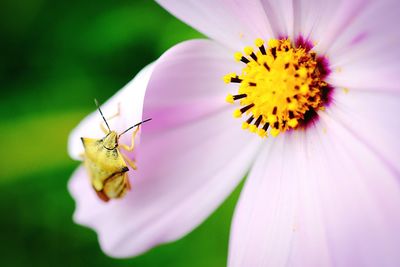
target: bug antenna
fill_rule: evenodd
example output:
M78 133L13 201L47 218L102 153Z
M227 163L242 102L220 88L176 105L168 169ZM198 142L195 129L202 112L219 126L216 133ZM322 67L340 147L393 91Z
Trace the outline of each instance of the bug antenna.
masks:
M142 124L151 120L153 119L151 118L144 120L130 127L124 131L120 134L119 133L119 137L122 135L135 127L136 127Z
M107 127L109 132L111 132L110 128L107 121L106 120L100 108L100 106L97 100L98 99L94 99L94 101L104 121Z

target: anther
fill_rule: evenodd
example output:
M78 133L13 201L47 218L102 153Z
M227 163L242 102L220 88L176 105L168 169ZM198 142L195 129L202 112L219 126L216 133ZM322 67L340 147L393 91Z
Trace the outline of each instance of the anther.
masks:
M251 61L246 58L247 57L241 56L243 57L239 60L246 64L250 62Z
M259 48L260 52L264 55L266 55L266 51L264 45L264 40L263 40L259 38L258 37L255 41L255 45Z
M251 124L254 119L254 117L252 116L249 118L248 118L246 122L249 124Z
M257 127L259 127L260 124L262 119L262 115L260 115L257 119L255 123L253 124Z
M236 100L241 99L247 97L247 94L237 94L239 95L234 95L233 98L233 100Z
M277 58L277 54L276 51L277 53L276 47L272 47L274 48L271 48L271 53L275 60Z
M264 45L263 45L259 46L259 48L260 52L264 55L266 55L266 51Z
M257 61L258 58L257 57L254 53L254 52L250 54L250 57L255 61Z
M239 52L236 52L234 55L234 56L237 61L241 61L246 64L250 62L250 61Z
M233 83L241 83L242 82L242 78L241 80L240 78L236 76L237 77L231 77L231 78L230 82Z
M243 114L244 113L253 107L254 107L254 103L253 103L251 104L250 104L240 109L240 112Z

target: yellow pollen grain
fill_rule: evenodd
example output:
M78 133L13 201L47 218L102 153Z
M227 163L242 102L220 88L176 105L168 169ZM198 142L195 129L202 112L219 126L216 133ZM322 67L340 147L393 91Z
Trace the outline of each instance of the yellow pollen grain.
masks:
M255 133L257 129L257 126L253 124L249 126L249 128L250 132Z
M230 73L226 75L223 77L223 79L225 83L229 83L231 82L231 78L236 77L236 74L234 73Z
M309 92L309 86L306 84L302 85L300 88L300 92L303 94L307 94L305 93Z
M241 54L243 53L237 52L234 54L234 57L236 61L240 61L243 55Z
M263 137L267 137L266 132L264 129L260 129L259 128L258 133L259 136L265 138Z
M263 40L259 38L258 37L255 41L255 45L258 47L262 46L264 44L264 40Z
M230 94L228 94L226 98L226 102L231 103L231 104L234 103L234 100L232 95Z
M238 109L234 111L233 116L236 118L240 118L242 114L240 110L239 111Z
M278 136L279 132L280 133L279 129L272 128L270 132L270 134L274 137Z
M268 43L269 48L270 47L274 47L278 46L279 42L277 39L270 39Z
M244 51L246 55L251 55L253 52L253 48L248 46L244 48Z
M229 73L222 78L226 83L230 83L233 78L240 77L233 82L239 82L238 95L236 101L231 93L226 96L226 102L241 106L232 113L235 118L246 117L258 118L254 122L242 122L242 128L264 137L269 135L276 136L289 130L299 128L304 120L306 112L312 109L316 111L324 109L321 88L327 86L320 76L320 72L316 70L317 64L315 53L293 45L290 39L271 39L266 42L259 38L254 41L257 50L249 46L244 48L243 53L239 52L234 54L234 58L244 64L241 74Z
M296 119L293 119L289 120L288 124L291 128L295 128L298 124L298 120Z

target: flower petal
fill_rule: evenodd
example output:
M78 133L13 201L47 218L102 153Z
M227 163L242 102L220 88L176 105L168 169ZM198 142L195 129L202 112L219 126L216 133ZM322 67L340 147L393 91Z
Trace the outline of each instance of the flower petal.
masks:
M362 141L365 144L387 163L394 171L400 174L400 167L399 163L400 155L400 143L398 138L400 131L400 121L398 117L400 113L400 95L395 93L372 91L366 91L350 90L348 93L341 90L336 90L334 97L334 103L327 109L327 113L341 123L349 131L356 135L358 140Z
M400 262L400 256L397 252L400 242L400 235L398 230L400 223L400 190L398 176L384 161L347 130L323 113L317 127L309 130L303 134L299 133L278 140L260 156L247 180L235 213L231 235L229 258L229 266L397 266Z
M192 41L175 46L158 60L149 83L145 98L143 117L153 117L152 121L142 128L140 146L135 149L138 170L130 173L132 189L124 199L104 204L94 194L83 170L79 168L68 186L77 203L77 207L74 217L76 222L94 228L98 234L101 247L109 255L116 257L126 257L139 254L158 244L173 241L185 235L204 220L229 194L236 186L250 166L258 149L261 139L253 134L242 131L239 122L231 117L232 109L224 102L224 85L221 78L229 64L225 64L226 57L220 55L215 57L211 56L215 52L223 52L219 46L210 41Z
M294 17L293 0L261 0L265 13L273 31L275 38L293 36L294 32Z
M357 20L368 8L373 1L369 0L355 0L351 1L335 0L320 1L314 0L309 1L301 0L303 12L305 9L309 14L303 15L304 19L309 16L308 21L312 23L307 26L303 24L300 25L300 30L310 33L310 37L317 43L316 49L319 54L326 54L331 47L337 43L337 39L350 27L354 24ZM308 31L304 29L311 29Z
M119 106L120 115L114 119L108 120L111 129L121 132L131 126L141 121L142 117L143 105L144 97L148 82L154 67L154 64L150 64L138 73L136 77L110 99L101 106L102 112L106 118L115 115L118 111ZM100 125L103 121L98 111L96 110L85 118L81 122L70 134L68 142L68 150L69 154L73 159L80 160L83 149L81 137L103 138L104 134L101 130ZM122 140L130 139L127 134Z
M355 1L354 4L360 3L359 7L354 6L354 11L358 14L348 14L345 16L351 15L351 22L344 23L335 35L332 30L327 29L327 36L331 32L332 38L325 38L323 43L320 44L319 49L326 50L333 72L329 78L330 82L337 87L343 87L362 90L369 90L400 91L400 77L398 74L400 70L400 52L398 48L400 45L400 32L392 25L398 25L400 22L400 2L389 0L384 0L380 1ZM347 18L338 18L338 21L347 21ZM346 3L353 3L353 1L346 1Z
M379 156L354 134L326 114L321 114L321 122L325 130L320 133L320 142L315 142L316 137L309 136L308 144L309 166L314 168L309 169L309 177L315 177L304 180L306 184L303 188L310 188L311 183L316 183L314 194L318 200L319 208L314 214L315 216L299 224L297 232L301 232L304 227L304 235L299 235L298 242L292 242L294 247L291 262L305 263L299 266L309 266L315 256L312 250L308 250L304 244L310 244L310 234L312 237L315 228L312 223L308 224L305 222L312 222L316 216L323 214L321 224L324 228L326 245L329 251L328 255L332 266L398 266L400 262L400 256L398 252L400 241L399 227L400 223L400 200L399 173L394 172L384 159ZM311 212L303 213L307 206L307 201L299 211L300 215L306 214L313 215Z
M296 138L290 138L288 134L282 135L275 139L269 139L248 177L235 212L232 226L229 253L229 266L284 266L289 256L294 227L297 204L298 184L298 179L296 172L300 170L301 150L297 148L302 142L294 142L300 136L296 133Z
M349 4L346 2L359 2L357 1L344 1L330 0L326 1L312 0L293 0L294 18L294 36L296 37L300 35L307 40L317 43L324 39L329 33L327 30L331 24L337 25L341 23L341 21L337 21L335 15L343 10L350 11L353 4ZM318 52L322 52L319 49Z
M274 31L266 16L262 5L259 0L240 1L226 0L206 0L202 1L192 0L185 1L175 0L158 0L157 2L174 15L189 25L211 38L223 44L227 47L237 50L242 50L245 45L252 45L256 38L268 38L274 35Z
M156 133L172 127L177 127L188 122L213 114L222 110L232 108L225 101L226 95L231 91L238 90L235 84L225 84L222 79L227 73L235 72L240 73L242 65L235 62L233 55L223 47L215 42L210 40L191 40L179 44L173 47L163 54L161 58L157 61L157 67L154 71L149 86L150 90L146 91L145 104L147 110L144 117L153 117L155 122L150 124L146 127L146 131Z

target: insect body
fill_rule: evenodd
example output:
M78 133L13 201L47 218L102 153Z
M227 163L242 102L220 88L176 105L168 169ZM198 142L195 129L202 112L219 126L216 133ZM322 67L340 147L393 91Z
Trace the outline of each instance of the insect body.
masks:
M90 177L91 183L95 191L101 200L106 202L111 199L122 198L131 188L128 177L128 173L129 169L127 165L128 164L134 169L136 169L135 162L131 160L126 156L120 152L121 148L127 151L132 151L134 148L134 140L141 124L150 120L148 119L136 124L119 134L115 131L111 131L106 120L103 115L99 107L97 107L106 124L107 128L102 127L102 130L107 134L103 139L85 138L81 138L84 148L84 163ZM132 136L131 147L118 142L121 135L134 128L137 127Z

